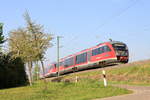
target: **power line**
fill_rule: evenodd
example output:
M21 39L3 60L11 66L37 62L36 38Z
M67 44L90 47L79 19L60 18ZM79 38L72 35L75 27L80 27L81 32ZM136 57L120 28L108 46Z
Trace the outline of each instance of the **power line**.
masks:
M95 29L95 31L96 31L103 27L112 21L114 20L112 19L119 17L120 16L131 8L137 4L137 2L141 1L139 0L134 0L134 2L130 5L128 6L123 10L116 15L112 17L111 18L111 19L102 24Z

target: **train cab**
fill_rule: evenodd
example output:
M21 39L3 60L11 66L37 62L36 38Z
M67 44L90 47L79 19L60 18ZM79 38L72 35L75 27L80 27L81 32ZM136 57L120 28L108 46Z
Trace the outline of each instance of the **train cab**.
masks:
M117 58L117 61L123 63L128 63L129 57L129 53L127 45L124 43L116 41L112 41L111 43L113 48L114 48L115 53Z

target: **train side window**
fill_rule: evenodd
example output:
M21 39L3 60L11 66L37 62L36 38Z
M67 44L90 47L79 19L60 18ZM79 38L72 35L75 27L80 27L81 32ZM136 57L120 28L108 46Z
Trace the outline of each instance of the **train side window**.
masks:
M107 46L104 46L97 48L93 50L92 51L92 56L93 56L107 52L111 51L111 49Z
M99 48L95 48L97 49L92 50L92 56L93 56L97 55L101 53L101 47Z
M82 54L76 56L76 64L78 64L83 63L87 61L87 51L86 53L82 53Z
M99 54L98 53L98 49L94 49L93 51L92 49L92 56Z
M98 54L100 54L104 53L104 47L100 47L99 49L98 47Z
M104 46L104 52L108 52L112 50L107 46Z
M63 60L62 63L61 61L59 65L61 66L65 65L64 64Z
M72 66L74 63L74 58L72 57L67 59L66 59L64 63L64 67Z

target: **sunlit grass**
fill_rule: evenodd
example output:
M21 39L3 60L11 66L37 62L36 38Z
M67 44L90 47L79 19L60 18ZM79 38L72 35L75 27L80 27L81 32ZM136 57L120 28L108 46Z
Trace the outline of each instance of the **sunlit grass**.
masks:
M30 87L30 86L15 88L0 90L0 100L89 100L97 98L102 98L112 96L120 95L130 93L132 92L124 89L121 89L116 87L108 86L109 87L104 87L100 82L88 79L83 79L76 83L66 83L62 82L58 83L52 83L50 82L46 85L48 85L48 88L45 92L44 88L44 84L42 82L38 82L34 84L34 85Z
M0 90L0 100L91 100L97 98L101 98L119 95L130 93L132 92L127 90L110 86L113 84L120 84L139 85L150 85L150 61L148 61L144 63L131 64L127 65L122 65L122 67L110 69L106 70L106 74L108 81L108 87L104 87L103 84L102 72L99 70L92 71L81 73L70 74L64 78L69 79L75 79L75 75L79 77L79 79L78 83L69 82L69 83L65 82L55 83L50 82L47 84L48 88L45 92L44 87L44 86L43 82L40 81L35 83L34 85L30 87L30 86L15 88Z
M106 72L107 80L109 81L109 85L111 82L111 84L113 83L118 84L116 83L121 84L138 85L150 85L150 60L143 62L138 62L125 65L121 65L121 67L114 68L108 69L105 68ZM103 81L102 75L102 71L100 70L94 70L96 71L92 71L80 73L73 74L65 77L66 78L75 78L73 77L78 76L80 78L88 78L92 79L99 80Z

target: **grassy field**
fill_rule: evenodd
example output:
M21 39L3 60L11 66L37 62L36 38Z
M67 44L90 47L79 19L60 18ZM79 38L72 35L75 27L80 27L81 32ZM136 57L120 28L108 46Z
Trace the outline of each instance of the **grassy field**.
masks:
M80 78L78 83L73 83L73 82L69 83L61 82L60 83L54 82L50 82L47 84L48 88L47 92L43 90L44 85L41 81L36 83L32 86L30 88L30 86L15 88L0 90L0 100L91 100L97 98L102 98L112 96L120 95L124 94L131 93L131 91L110 86L112 85L110 84L121 84L140 85L146 85L150 86L150 60L147 61L137 62L124 65L120 65L117 67L109 68L105 68L109 86L104 88L103 83L102 73L101 69L99 69L92 71L86 71L78 73L70 74L64 77L63 79L67 79L71 81L74 81L76 75Z
M150 59L149 61L141 62L140 62L129 64L129 66L122 67L110 70L107 70L108 76L108 78L111 82L116 83L128 84L135 85L150 85Z
M30 86L15 88L0 90L0 100L91 100L97 98L102 98L112 96L120 95L130 93L132 92L124 89L122 89L115 87L110 86L106 87L103 87L103 86L100 82L92 80L86 79L82 79L84 80L81 80L77 83L66 83L62 82L58 83L54 82L52 83L50 82L46 85L48 86L48 90L46 91L42 90L45 88L43 88L44 84L42 82L38 82L34 84L34 85L30 87Z
M148 85L149 87L150 83L150 60L146 60L148 61L143 61L131 63L124 65L125 64L121 65L117 66L119 67L109 68L105 68L106 72L107 80L108 80L110 84L122 84L139 85ZM99 69L97 70L84 72L82 73L78 73L67 76L64 78L71 78L77 76L82 79L83 78L89 78L91 79L103 81L102 75L102 71Z

